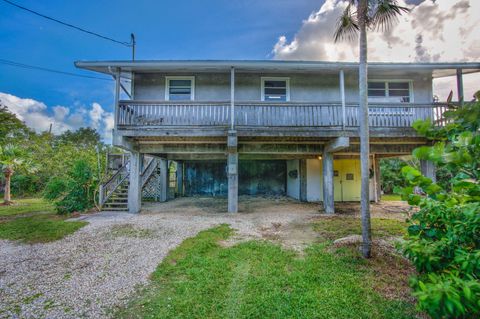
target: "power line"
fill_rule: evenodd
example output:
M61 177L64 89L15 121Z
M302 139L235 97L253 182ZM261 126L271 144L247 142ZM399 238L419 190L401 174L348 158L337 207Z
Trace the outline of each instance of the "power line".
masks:
M37 70L54 73L71 76L86 78L100 80L108 81L112 81L112 79L99 77L84 75L69 72L58 70L37 66L25 64L9 60L4 59L0 59L0 65L5 65L14 67L18 67L26 69Z
M130 47L134 46L133 34L132 37L132 42L128 42L116 40L112 38L102 35L92 31L90 31L66 22L50 17L38 12L28 8L24 7L13 2L8 0L1 0L4 2L23 10L44 18L58 23L85 33L101 38L115 43Z

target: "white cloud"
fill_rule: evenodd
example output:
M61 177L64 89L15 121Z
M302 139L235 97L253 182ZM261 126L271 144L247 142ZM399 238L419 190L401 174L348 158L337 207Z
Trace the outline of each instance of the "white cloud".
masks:
M99 124L100 122L103 118L105 112L104 111L100 104L94 102L90 111L89 110L89 114L91 121L91 126L94 128L98 129Z
M93 102L90 108L84 107L77 103L73 108L75 110L72 114L70 108L63 106L55 106L50 109L42 102L27 98L22 98L6 93L0 92L0 102L4 105L28 126L37 132L41 132L49 130L51 124L53 134L59 134L68 130L75 130L81 127L91 127L97 129L102 136L107 140L111 140L111 131L113 128L113 114L105 111L99 103Z
M368 34L369 61L398 62L405 62L418 61L427 62L478 61L480 54L480 42L478 38L478 30L480 26L480 0L442 0L432 1L428 0L420 2L416 5L407 5L402 0L398 2L411 8L411 12L404 14L392 28L386 32L372 31ZM347 3L343 0L326 0L320 9L309 16L303 23L293 40L289 41L282 35L272 49L274 59L301 60L342 61L358 61L357 41L333 43L333 36L338 19ZM480 88L480 75L465 76L465 97L469 97ZM440 96L447 96L450 89L454 89L455 85L451 79L438 80L435 86Z

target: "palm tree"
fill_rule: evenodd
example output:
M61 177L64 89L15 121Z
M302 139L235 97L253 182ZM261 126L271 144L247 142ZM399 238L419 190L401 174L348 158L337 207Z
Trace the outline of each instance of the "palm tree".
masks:
M336 42L343 38L355 38L359 33L359 118L360 128L359 132L360 138L361 182L361 208L362 230L362 253L365 258L371 257L371 231L370 214L369 191L369 135L368 114L367 49L367 29L379 29L386 30L401 14L409 11L409 9L398 5L396 0L349 0L349 3L340 18L334 36Z
M24 168L28 171L32 171L34 167L32 166L26 158L24 152L18 147L10 144L3 147L0 146L0 166L2 169L5 179L4 200L3 205L10 205L14 202L11 201L11 190L10 186L11 182L11 178L16 169Z

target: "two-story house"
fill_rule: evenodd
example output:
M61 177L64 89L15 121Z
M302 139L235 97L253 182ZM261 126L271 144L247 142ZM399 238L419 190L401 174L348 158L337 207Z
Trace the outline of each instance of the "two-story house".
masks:
M168 188L174 188L177 195L184 196L202 195L215 196L228 196L228 212L237 212L239 194L273 194L286 195L302 201L318 201L323 203L326 212L334 212L334 201L356 201L360 199L360 185L358 119L358 63L284 61L84 61L75 63L77 67L110 75L116 80L115 93L115 125L113 133L113 144L131 152L130 161L104 192L103 202L119 188L128 189L128 211L135 213L141 210L142 190L151 171L158 170L159 175L154 184L160 192L160 201L166 201L169 197ZM428 142L417 135L411 127L417 119L429 119L441 126L441 115L447 105L433 101L432 82L434 78L457 75L458 99L463 100L462 74L480 71L480 63L370 63L368 84L371 166L371 200L378 200L380 195L379 159L410 154L413 149ZM159 159L154 165L144 164L143 155L149 155ZM434 167L429 163L422 163L425 173L434 176Z

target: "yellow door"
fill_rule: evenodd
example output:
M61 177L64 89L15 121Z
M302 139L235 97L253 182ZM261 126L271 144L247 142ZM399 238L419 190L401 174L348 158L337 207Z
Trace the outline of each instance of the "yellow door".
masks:
M358 160L349 159L347 160L342 160L342 177L341 175L342 183L342 201L360 201L360 191L361 187L360 180L360 166Z
M360 201L360 168L359 161L355 159L343 159L339 160L334 160L334 201Z

